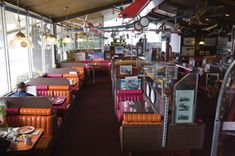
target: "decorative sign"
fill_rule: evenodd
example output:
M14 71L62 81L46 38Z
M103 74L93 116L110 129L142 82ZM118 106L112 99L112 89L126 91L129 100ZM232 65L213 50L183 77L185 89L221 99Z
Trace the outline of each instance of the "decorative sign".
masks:
M182 53L180 53L184 56L194 56L195 50L195 46L182 46Z
M132 65L121 65L120 68L120 75L132 75Z
M176 95L175 100L176 110L175 123L192 123L193 121L193 114L194 96L194 90L176 90Z
M195 45L195 38L193 37L184 37L183 45Z

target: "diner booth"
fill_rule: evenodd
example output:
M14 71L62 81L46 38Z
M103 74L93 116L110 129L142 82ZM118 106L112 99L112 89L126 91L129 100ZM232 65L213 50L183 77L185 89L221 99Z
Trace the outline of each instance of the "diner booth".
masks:
M212 0L126 0L80 1L72 0L68 1L62 0L52 1L6 0L0 2L0 69L0 156L10 155L23 156L35 155L44 156L82 155L153 156L233 156L235 152L235 109L234 105L235 55L235 2L231 1ZM34 96L16 97L14 92L30 93ZM26 88L19 88L18 82L25 82ZM6 144L6 151L1 148Z

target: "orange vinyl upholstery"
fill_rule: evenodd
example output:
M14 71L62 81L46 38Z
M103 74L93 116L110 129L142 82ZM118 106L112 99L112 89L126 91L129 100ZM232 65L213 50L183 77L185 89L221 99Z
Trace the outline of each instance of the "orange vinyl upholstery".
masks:
M124 117L123 124L161 124L161 115L159 114L146 114L142 113L144 114L140 113L142 114L138 113L127 113L123 115L125 116Z
M58 91L68 91L69 90L69 86L58 86L50 85L49 88L49 90Z
M78 71L79 73L79 77L83 80L84 79L85 69L84 67L71 67L74 69Z
M53 113L52 109L48 108L21 108L20 111L20 115L39 115L41 116L52 115Z
M39 108L38 112L36 109L38 108L21 108L20 113L27 114L32 114L32 115L11 115L7 116L7 121L9 125L10 126L14 127L27 126L32 126L36 128L43 128L45 131L45 135L53 135L53 115L48 113L50 112L51 114L52 111L52 109L48 109L42 110L42 108ZM34 111L36 114L36 115L33 115L33 113ZM39 115L38 114L42 113L43 115ZM45 114L47 114L49 115L46 115Z

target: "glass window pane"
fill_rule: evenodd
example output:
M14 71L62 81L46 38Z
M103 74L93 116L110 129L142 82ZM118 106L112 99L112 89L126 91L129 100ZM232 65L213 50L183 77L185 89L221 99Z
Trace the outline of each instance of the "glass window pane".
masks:
M42 58L42 50L41 52L42 44L42 36L43 34L41 26L41 20L36 19L31 17L29 17L29 26L30 24L29 30L29 34L30 38L32 41L34 45L34 48L32 48L32 76L34 77L38 76L43 73Z
M0 76L1 74L0 79L0 95L4 95L3 94L8 92L9 91L8 89L7 78L6 63L5 55L4 50L4 41L3 37L2 24L2 19L0 19ZM0 18L2 17L1 15L1 11L0 14Z
M10 69L11 85L12 90L18 82L28 80L29 78L29 66L28 49L18 48L20 49L8 49L9 55ZM19 26L17 19L17 14L12 12L6 11L5 10L6 15L6 19L7 39L8 44L14 38L16 33L18 32ZM20 22L20 24L21 32L25 34L26 36L26 18L24 15L20 15L21 24Z
M54 47L53 45L49 45L43 44L43 51L45 54L45 68L46 72L50 69L54 67ZM44 29L48 30L46 31L53 34L53 28L52 24L44 22L43 23L43 24Z

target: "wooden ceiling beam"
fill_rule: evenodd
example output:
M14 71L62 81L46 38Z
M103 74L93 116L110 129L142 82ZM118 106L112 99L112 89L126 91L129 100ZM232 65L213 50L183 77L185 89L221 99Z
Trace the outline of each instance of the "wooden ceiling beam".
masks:
M74 18L82 16L93 13L101 11L115 7L128 4L132 2L132 0L123 0L120 2L114 3L100 7L94 8L92 9L79 12L68 15L67 14L67 19L66 18L66 16L61 17L53 18L53 21L58 22L63 22L61 21L68 20Z

